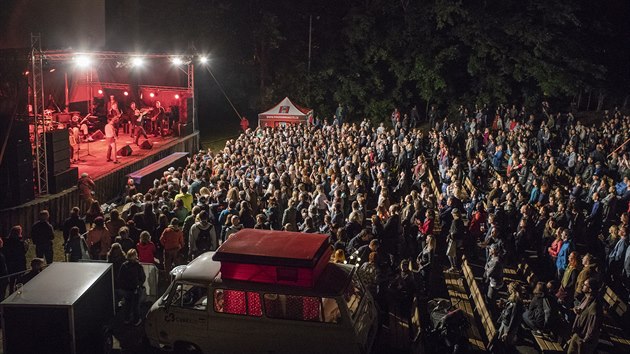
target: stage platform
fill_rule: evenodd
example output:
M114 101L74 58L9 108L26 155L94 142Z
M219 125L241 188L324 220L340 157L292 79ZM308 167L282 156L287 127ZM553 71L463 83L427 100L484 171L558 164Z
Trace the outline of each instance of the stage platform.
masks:
M96 186L95 190L96 198L103 203L122 195L125 189L126 176L176 152L197 152L199 147L199 132L181 138L177 137L150 137L149 141L153 142L153 148L149 150L140 149L128 135L120 137L117 144L118 150L125 145L129 144L133 151L131 156L118 156L120 163L107 162L107 145L104 139L90 143L90 156L87 155L87 143L81 144L80 162L71 165L78 168L78 173L88 173L93 179ZM78 189L76 185L59 193L39 197L32 201L16 207L0 210L0 235L6 235L11 227L18 224L22 225L25 230L24 234L30 236L30 226L35 222L40 211L46 209L50 212L51 222L56 228L68 217L70 210L73 206L80 206L83 212L88 207L80 198Z
M119 165L106 161L108 145L104 139L99 140L89 143L89 155L88 152L88 143L82 143L80 146L79 161L70 165L78 168L79 177L82 173L87 173L95 180L107 174L112 172L113 169L117 169L135 163L164 149L179 141L180 137L154 137L150 136L148 140L153 144L153 148L148 150L142 149L134 143L134 139L128 135L120 134L117 143L117 149L121 149L124 145L129 145L133 151L131 156L118 156ZM139 141L139 143L146 139L142 138Z

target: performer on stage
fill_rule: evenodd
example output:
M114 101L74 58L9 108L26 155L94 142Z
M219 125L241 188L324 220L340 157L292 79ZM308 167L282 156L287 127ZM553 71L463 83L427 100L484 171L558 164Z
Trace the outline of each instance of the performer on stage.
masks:
M156 100L155 104L155 108L153 110L153 114L151 118L151 133L155 135L153 136L158 136L162 134L161 132L162 128L161 128L163 120L164 120L165 116L165 109L161 106L161 102Z
M116 100L114 95L110 95L109 98L110 98L107 104L107 114L109 115L113 113L115 115L120 115L121 113L117 100Z
M116 143L117 136L116 138L116 133L114 125L116 120L118 119L118 115L113 115L109 114L108 117L108 121L105 127L105 135L108 146L107 157L107 163L112 161L115 163L119 163L116 154L117 150ZM112 157L112 150L113 152L113 160Z
M135 144L138 145L138 142L141 135L146 139L148 139L147 133L144 128L144 124L145 115L147 111L142 112L141 110L137 109L135 102L132 102L130 106L130 112L133 112L133 117L131 117L131 123L135 126L132 133L133 136L135 133Z

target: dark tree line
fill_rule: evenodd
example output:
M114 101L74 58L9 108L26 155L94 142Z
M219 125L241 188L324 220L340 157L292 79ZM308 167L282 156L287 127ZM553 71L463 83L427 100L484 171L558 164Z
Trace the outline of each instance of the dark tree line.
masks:
M174 50L171 45L176 42L182 51L192 42L197 50L212 53L214 71L238 104L251 114L267 107L286 95L301 103L314 107L321 115L330 116L338 101L346 104L352 116L382 119L396 106L406 109L416 103L422 112L432 103L449 109L450 105L496 103L534 105L544 98L568 107L573 102L586 110L587 96L591 102L589 109L595 109L600 101L604 106L627 105L630 91L630 4L622 0L458 0L323 0L319 1L257 0L190 0L181 2L136 0L136 9L152 15L139 17L138 32L153 34L148 38L142 37L141 45L153 50ZM308 71L309 18L312 22L311 66ZM123 18L125 4L118 10Z

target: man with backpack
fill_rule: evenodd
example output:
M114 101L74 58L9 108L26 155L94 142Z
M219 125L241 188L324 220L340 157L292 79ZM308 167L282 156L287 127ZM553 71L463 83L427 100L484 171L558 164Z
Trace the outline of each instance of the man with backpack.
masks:
M202 210L199 214L199 221L194 224L193 225L190 230L189 245L189 255L190 259L193 259L204 252L216 250L218 246L218 242L214 226L209 221L209 217L208 212Z

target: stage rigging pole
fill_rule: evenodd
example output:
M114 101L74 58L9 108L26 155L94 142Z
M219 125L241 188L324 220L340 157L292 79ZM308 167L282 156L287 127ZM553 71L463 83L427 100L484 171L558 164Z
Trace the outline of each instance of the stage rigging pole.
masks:
M43 85L43 54L41 48L41 34L31 34L31 70L32 80L31 85L33 96L32 105L33 103L35 149L37 186L39 195L43 195L48 193L48 176L47 159L45 135L46 129L43 113L45 106L45 101ZM41 114L39 107L41 101Z

